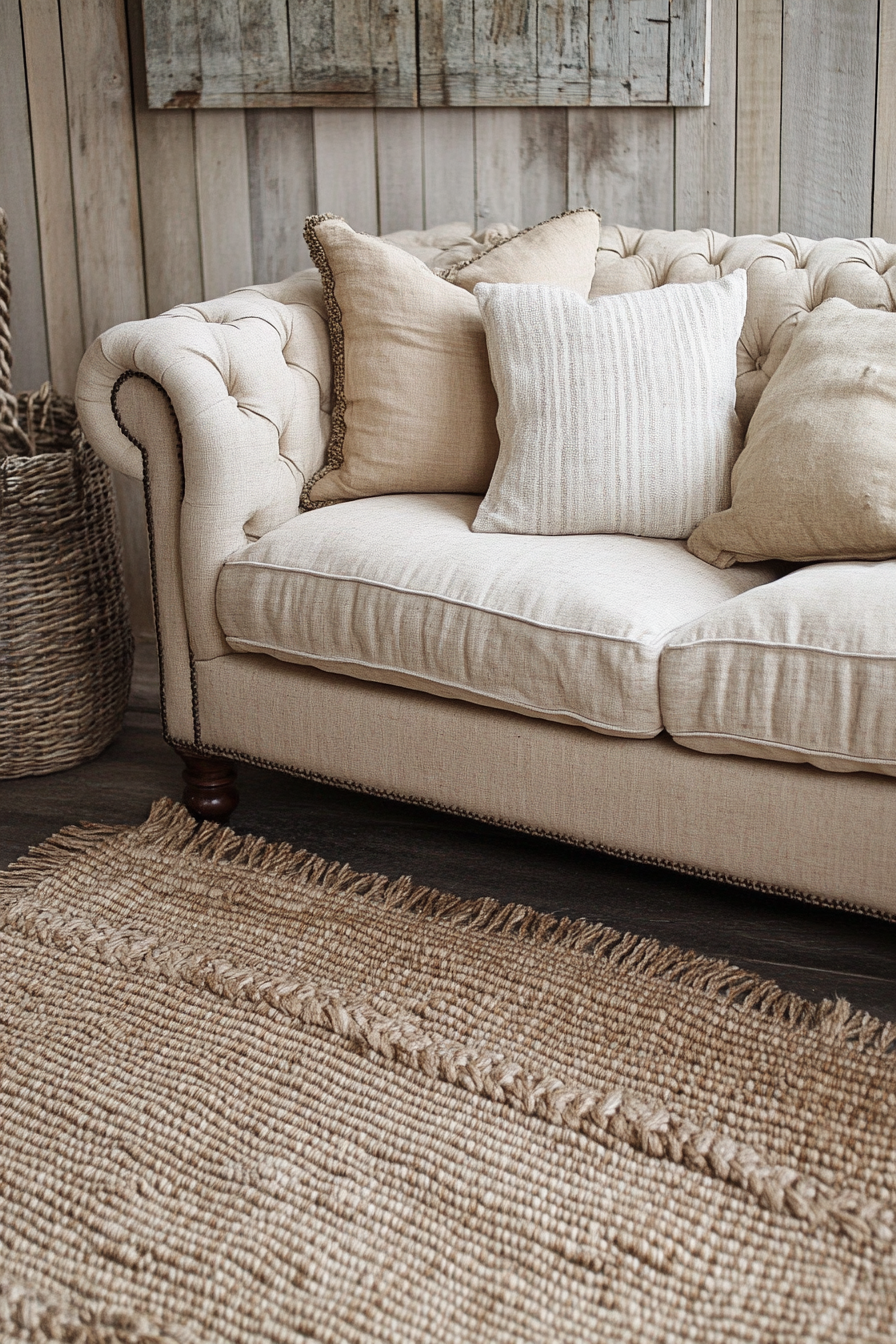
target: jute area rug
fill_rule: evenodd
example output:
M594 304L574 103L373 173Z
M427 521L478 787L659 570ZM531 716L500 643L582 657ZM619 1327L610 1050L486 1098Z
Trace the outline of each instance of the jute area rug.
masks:
M458 1341L491 1344L501 1341L754 1341L758 1344L891 1341L896 1333L894 1029L837 1003L812 1006L733 967L599 926L556 920L523 907L464 901L194 822L180 806L163 799L140 828L70 827L18 862L0 884L0 1336L27 1341Z

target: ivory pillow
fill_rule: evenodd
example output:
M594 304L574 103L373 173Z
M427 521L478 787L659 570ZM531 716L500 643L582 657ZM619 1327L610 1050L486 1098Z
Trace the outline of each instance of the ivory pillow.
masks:
M485 493L497 456L496 403L478 304L471 292L431 272L423 262L376 238L354 232L343 220L329 216L314 216L306 222L305 237L323 282L333 354L334 406L326 464L306 486L301 500L305 509L354 498L393 493ZM587 296L593 275L600 228L599 215L589 210L571 212L502 241L475 260L475 275L565 285Z
M687 537L697 522L728 503L731 467L741 446L741 431L735 412L736 349L746 309L746 273L741 269L722 279L587 300L569 291L533 285L478 285L476 291L484 321L494 384L498 393L500 454L493 478L473 525L475 531L547 534L616 533L671 538Z
M697 556L719 567L770 558L799 562L839 559L884 559L896 556L896 314L860 309L839 298L828 299L799 323L786 355L768 383L749 426L745 447L732 475L733 500L730 508L705 519L689 539L688 548Z

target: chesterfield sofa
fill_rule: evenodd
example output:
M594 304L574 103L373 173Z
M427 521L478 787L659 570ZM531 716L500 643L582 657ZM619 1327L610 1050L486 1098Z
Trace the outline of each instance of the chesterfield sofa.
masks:
M186 801L198 815L225 819L236 802L233 762L249 762L748 887L896 917L896 561L714 568L686 552L685 543L648 538L510 537L492 573L485 538L469 528L479 500L459 495L387 495L302 513L302 487L325 459L331 402L331 352L321 287L314 271L106 331L83 358L76 397L85 433L107 464L144 482L161 669L164 734L186 762ZM864 308L896 308L896 248L877 240L773 238L607 227L597 254L592 297L715 278L745 268L748 312L738 350L738 415L746 425L800 318L832 295ZM463 254L468 226L392 237L434 267ZM445 605L479 623L477 639L457 653L432 635ZM538 700L546 674L564 689L562 706ZM712 684L725 657L724 696L696 692ZM805 617L816 632L809 648L798 632ZM422 630L431 643L409 648ZM744 619L760 633L744 639Z

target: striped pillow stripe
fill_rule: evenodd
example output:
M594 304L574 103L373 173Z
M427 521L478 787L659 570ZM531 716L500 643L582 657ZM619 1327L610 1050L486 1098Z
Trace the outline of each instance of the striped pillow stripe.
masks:
M545 534L615 533L672 538L686 537L705 517L730 505L730 471L743 443L735 408L736 350L746 310L746 272L739 270L722 279L586 300L572 291L548 286L481 284L475 290L485 326L492 377L498 396L499 461L473 526L476 531Z

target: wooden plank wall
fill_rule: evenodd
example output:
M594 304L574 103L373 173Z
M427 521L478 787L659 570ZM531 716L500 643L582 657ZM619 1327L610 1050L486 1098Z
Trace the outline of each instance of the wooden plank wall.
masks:
M309 263L301 234L304 214L320 209L342 214L357 228L381 232L467 219L478 227L506 219L524 226L570 206L593 205L606 219L644 227L708 227L728 233L788 231L806 236L878 234L896 241L896 0L713 0L711 100L709 108L293 109L147 111L140 0L8 0L0 6L0 201L10 217L16 383L26 389L50 376L62 390L71 391L81 351L103 328L245 284L272 280ZM135 628L143 636L151 632L140 494L124 482L120 491Z

